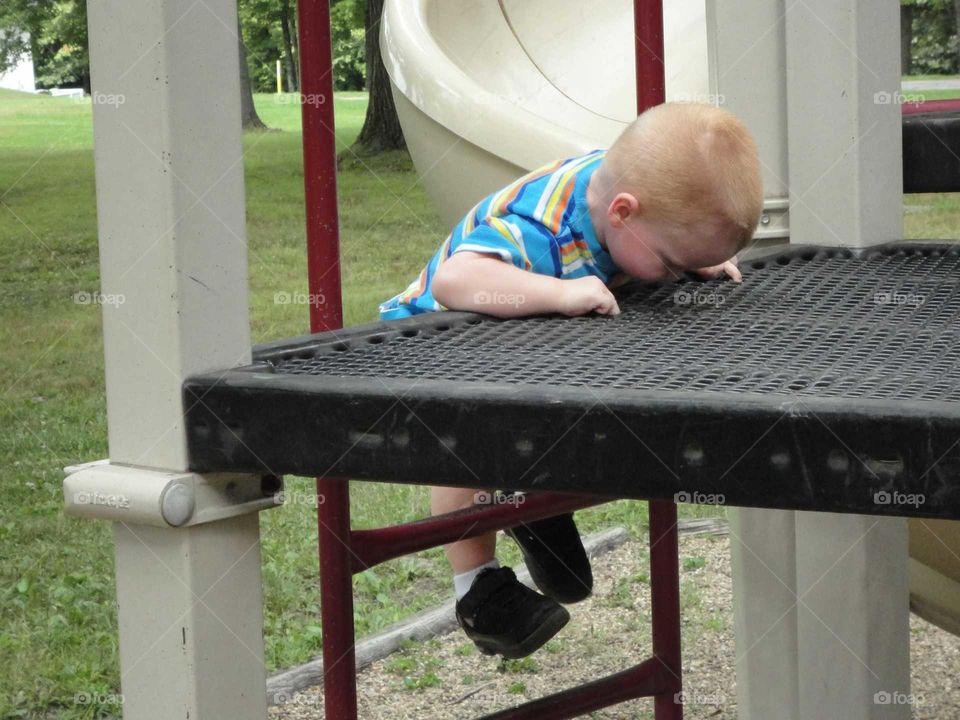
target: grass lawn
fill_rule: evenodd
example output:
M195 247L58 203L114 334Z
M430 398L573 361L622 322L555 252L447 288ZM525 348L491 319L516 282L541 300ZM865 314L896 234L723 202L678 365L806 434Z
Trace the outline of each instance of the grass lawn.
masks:
M947 74L921 74L917 75L902 75L902 81L925 81L948 80L960 80L960 75L955 74L951 75Z
M107 455L100 315L97 307L74 302L74 294L99 289L90 102L0 91L0 429L0 461L6 469L0 501L0 663L0 717L90 718L108 714L116 708L75 704L77 693L114 694L118 686L111 537L108 524L66 518L61 511L62 466ZM265 94L256 98L262 119L278 132L250 132L245 138L252 327L255 342L302 333L307 329L307 307L274 303L275 292L306 292L299 104ZM406 285L445 234L405 155L390 155L348 165L340 174L343 273L346 324L375 320L377 303ZM301 662L320 652L314 510L305 502L262 513L267 661L270 670ZM384 564L355 578L357 633L367 634L449 596L450 578L440 549ZM356 482L352 487L354 526L369 528L428 515L427 488ZM956 237L960 205L951 195L910 198L907 219L910 237ZM634 502L616 502L578 514L585 533L621 523L639 535L645 527L646 505ZM361 126L367 101L362 93L344 93L335 98L338 132L344 148L350 144ZM313 481L288 477L289 495L304 497ZM715 509L683 507L684 515L715 514ZM504 560L518 562L513 547L504 542Z
M923 101L928 101L950 99L955 99L960 97L960 90L953 89L951 90L934 90L912 91L906 94L912 98L917 95L921 96Z

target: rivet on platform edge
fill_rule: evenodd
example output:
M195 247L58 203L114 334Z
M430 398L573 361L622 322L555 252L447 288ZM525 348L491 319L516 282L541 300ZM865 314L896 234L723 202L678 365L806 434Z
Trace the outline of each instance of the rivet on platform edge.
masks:
M683 460L689 465L695 467L702 465L704 458L704 453L701 447L694 443L690 443L683 449Z
M791 463L791 458L789 453L785 451L779 451L771 454L770 459L771 465L778 470L783 470L788 468Z
M849 466L849 459L847 455L844 451L838 449L830 452L827 458L827 464L829 469L834 472L839 473L846 472Z
M522 455L528 455L533 452L534 447L533 442L528 439L518 439L515 444L515 448L518 453Z

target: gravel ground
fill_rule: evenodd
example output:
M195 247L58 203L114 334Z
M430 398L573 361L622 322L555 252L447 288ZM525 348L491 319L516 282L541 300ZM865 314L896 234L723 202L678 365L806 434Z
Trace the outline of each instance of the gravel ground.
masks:
M503 663L477 653L460 630L427 642L414 644L368 667L358 675L360 716L364 720L408 718L455 719L476 717L615 672L650 655L648 560L644 544L632 542L594 560L595 592L590 599L570 608L572 619L560 634L530 658ZM736 720L733 625L729 545L727 537L680 537L686 719ZM949 720L960 717L960 639L915 617L911 618L913 695L918 699L915 720ZM301 691L283 706L271 708L270 717L276 720L316 720L324 717L320 688ZM638 699L592 713L589 717L611 720L634 720L652 718L652 702Z

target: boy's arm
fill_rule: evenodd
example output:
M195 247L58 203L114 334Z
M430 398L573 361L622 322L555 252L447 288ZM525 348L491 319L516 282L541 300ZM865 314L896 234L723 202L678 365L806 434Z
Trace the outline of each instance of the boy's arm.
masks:
M449 309L474 311L505 318L556 312L571 316L593 313L617 315L620 311L613 295L598 277L587 277L565 280L524 270L506 262L497 256L462 250L448 258L438 269L431 285L433 297L441 304Z

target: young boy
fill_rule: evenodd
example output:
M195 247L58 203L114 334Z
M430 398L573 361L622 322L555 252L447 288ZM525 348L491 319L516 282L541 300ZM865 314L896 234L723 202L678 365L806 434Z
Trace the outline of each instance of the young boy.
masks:
M448 309L477 311L503 318L554 312L569 316L620 313L611 288L631 278L651 281L675 279L689 269L709 279L726 275L740 282L735 255L751 238L762 212L763 198L756 146L747 128L733 115L711 105L668 103L647 110L628 127L607 151L599 150L542 167L479 202L454 229L409 288L379 306L382 320ZM519 526L506 532L519 544L540 594L519 583L510 567L500 567L495 557L496 536L494 532L444 546L454 574L457 621L483 652L514 658L531 654L564 626L570 617L562 604L584 600L592 590L592 572L571 513ZM474 505L475 490L435 486L432 490L432 513L439 514Z

